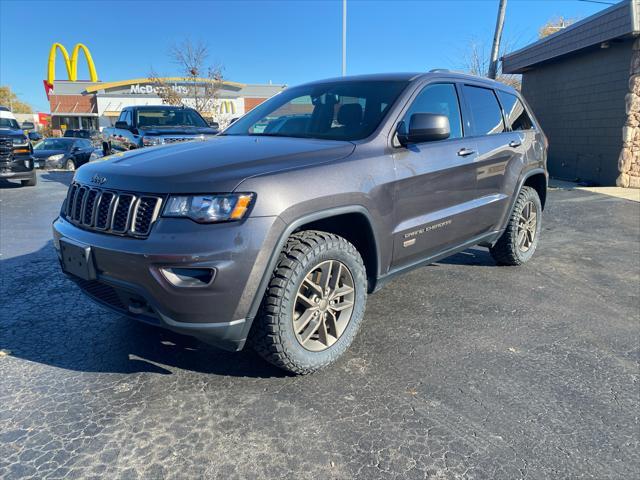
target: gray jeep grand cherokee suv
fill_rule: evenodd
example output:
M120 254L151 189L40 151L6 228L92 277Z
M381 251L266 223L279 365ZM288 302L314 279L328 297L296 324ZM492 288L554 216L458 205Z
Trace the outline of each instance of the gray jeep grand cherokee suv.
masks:
M113 155L78 169L53 230L62 268L94 300L125 315L194 336L227 349L241 350L247 341L267 360L282 368L303 375L330 364L348 348L361 325L367 296L395 275L477 245L487 246L498 264L519 265L531 259L539 238L547 184L545 137L522 97L510 87L485 79L444 72L420 74L389 74L341 78L291 87L252 110L210 141L157 147Z

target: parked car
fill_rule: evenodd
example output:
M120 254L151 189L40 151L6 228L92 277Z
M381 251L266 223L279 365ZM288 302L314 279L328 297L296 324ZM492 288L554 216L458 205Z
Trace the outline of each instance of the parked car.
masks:
M35 124L32 122L27 121L23 122L21 126L22 130L26 133L28 133L35 130L36 128Z
M124 153L78 169L53 230L62 268L90 298L124 315L194 336L227 349L240 350L248 341L266 360L289 371L304 375L331 364L350 346L361 324L367 296L397 275L476 245L485 246L499 265L520 265L530 260L538 244L547 189L546 138L522 96L509 86L482 78L439 71L425 74L386 74L332 79L289 88L250 111L211 141ZM389 318L389 333L402 318ZM289 123L296 113L299 121Z
M34 147L33 152L37 168L52 168L73 171L90 160L92 154L95 149L90 140L78 138L48 138L39 143Z
M102 138L100 132L96 130L90 129L68 129L64 131L63 137L68 138L81 138L90 140L95 147L101 147L102 143Z
M0 107L0 179L5 179L20 180L23 186L34 186L38 183L32 155L33 149L27 136L20 127L15 117L7 107Z
M108 155L113 151L124 151L143 147L167 144L208 138L218 133L217 122L212 128L197 111L191 108L165 105L159 106L134 106L124 108L114 126L104 128L102 132L102 142L104 154Z

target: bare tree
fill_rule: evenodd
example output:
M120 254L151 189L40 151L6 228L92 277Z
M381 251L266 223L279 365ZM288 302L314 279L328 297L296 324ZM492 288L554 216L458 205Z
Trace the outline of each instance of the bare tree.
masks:
M491 61L491 51L484 42L473 38L469 43L468 49L462 56L462 67L465 72L478 76L488 77ZM499 62L496 76L496 80L518 89L521 87L521 81L519 75L506 74L502 73L502 62ZM501 58L511 50L509 41L503 41L502 44L499 57Z
M564 29L574 23L575 23L575 19L566 18L562 16L551 19L544 24L539 30L538 35L540 39L544 38L552 34Z
M162 99L163 103L176 106L183 105L182 96L177 91L174 86L167 82L152 69L148 76L149 81L152 83L158 96Z
M206 44L202 42L192 42L189 38L170 47L169 56L178 67L179 78L184 84L179 88L174 84L165 80L152 69L148 77L149 81L153 84L158 95L164 103L172 105L183 105L192 107L205 117L216 119L220 113L218 104L219 92L223 82L223 66L206 64L209 57L209 50Z

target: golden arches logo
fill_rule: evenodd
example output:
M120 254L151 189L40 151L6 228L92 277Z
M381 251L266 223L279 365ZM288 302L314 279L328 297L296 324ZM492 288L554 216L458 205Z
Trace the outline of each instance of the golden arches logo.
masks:
M45 82L45 86L48 95L53 88L53 84L55 80L55 67L57 52L59 50L63 56L69 81L77 81L77 66L79 53L82 50L85 56L89 71L90 79L93 83L98 81L98 76L90 51L85 45L80 43L76 44L70 57L65 47L59 43L54 43L50 50L48 62L47 80Z
M236 114L236 106L234 102L229 100L222 100L219 105L219 113L222 114Z

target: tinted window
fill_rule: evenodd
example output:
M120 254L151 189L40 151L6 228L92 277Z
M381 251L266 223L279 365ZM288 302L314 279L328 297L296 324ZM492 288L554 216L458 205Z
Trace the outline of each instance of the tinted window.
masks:
M37 144L34 148L36 150L69 150L74 143L74 142L68 139L58 138L51 138L43 141Z
M137 121L136 123L138 127L154 127L158 128L165 127L198 127L202 128L208 126L202 117L194 110L178 107L174 108L164 108L155 110L146 108L137 111Z
M126 110L122 110L120 114L118 120L119 121L126 121L126 115L127 111Z
M464 94L471 112L473 119L473 130L475 135L483 135L500 133L504 131L504 127L501 110L494 92L490 89L465 85L463 86Z
M403 81L340 81L327 83L305 85L288 89L270 99L252 110L225 130L223 135L260 135L341 140L353 140L365 138L375 130L407 84Z
M91 148L92 146L91 142L88 140L78 140L80 141L76 142L76 146L77 146L83 149Z
M449 119L451 134L449 138L462 138L462 129L461 118L457 93L453 84L433 84L424 88L416 98L410 107L404 118L405 124L409 125L411 116L415 113L432 113L446 115Z
M18 130L20 128L16 120L9 118L0 117L0 128L6 128Z
M533 128L533 124L522 102L514 95L501 91L497 91L500 102L501 102L507 118L507 122L512 130L527 130Z

